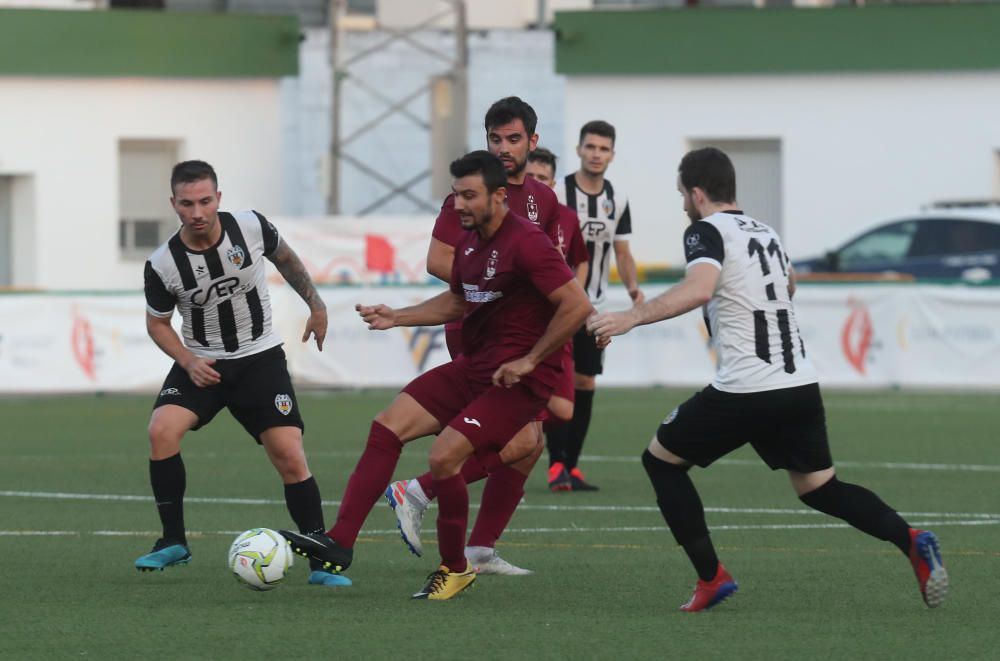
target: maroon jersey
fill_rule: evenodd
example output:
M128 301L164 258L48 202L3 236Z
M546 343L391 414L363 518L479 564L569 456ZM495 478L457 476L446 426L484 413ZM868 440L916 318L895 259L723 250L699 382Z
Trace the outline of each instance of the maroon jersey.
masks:
M522 185L506 183L508 209L515 214L531 221L547 231L558 220L560 205L554 192L547 186L530 177L526 177ZM459 216L454 207L454 194L450 194L444 201L434 226L432 237L450 246L456 246L466 232L461 225Z
M521 185L506 183L508 209L518 215L527 218L547 231L556 224L559 216L559 203L554 192L547 186L528 176ZM432 237L452 247L456 246L468 232L461 226L460 218L454 206L454 194L449 194L444 201L434 226ZM461 327L461 321L446 323L445 329L454 333Z
M450 286L452 291L465 299L466 307L462 322L462 348L469 370L479 379L489 379L500 365L525 356L544 333L556 309L546 296L574 278L562 256L545 233L529 221L509 211L496 233L489 240L482 240L477 232L468 231L456 247ZM555 351L544 359L526 379L536 379L548 386L555 387L561 367L561 351Z
M553 244L560 250L570 267L575 269L580 263L588 262L589 256L583 237L577 212L564 205L559 205L559 213L556 222L550 224L547 232Z

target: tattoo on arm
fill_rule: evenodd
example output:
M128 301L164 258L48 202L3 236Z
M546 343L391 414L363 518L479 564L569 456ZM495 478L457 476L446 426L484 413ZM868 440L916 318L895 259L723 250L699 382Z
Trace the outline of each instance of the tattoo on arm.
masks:
M294 251L282 240L272 255L268 256L279 272L286 281L308 305L310 309L325 309L325 305L318 293L304 265Z

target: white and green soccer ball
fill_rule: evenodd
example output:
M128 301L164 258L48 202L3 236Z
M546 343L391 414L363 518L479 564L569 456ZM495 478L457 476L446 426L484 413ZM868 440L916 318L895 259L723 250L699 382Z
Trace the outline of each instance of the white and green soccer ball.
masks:
M255 528L241 533L231 545L228 556L228 564L237 580L254 590L263 591L274 589L283 579L286 572L293 564L294 555L284 538L276 531L265 528Z

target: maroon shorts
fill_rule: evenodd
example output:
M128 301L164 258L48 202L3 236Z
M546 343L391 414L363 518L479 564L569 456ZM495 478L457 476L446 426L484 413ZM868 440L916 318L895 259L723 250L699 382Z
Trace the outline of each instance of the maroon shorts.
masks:
M572 343L571 342L564 346L561 364L561 373L559 382L556 384L553 395L575 402L575 387L573 351Z
M537 382L527 383L523 381L509 388L495 387L488 378L475 378L466 368L465 358L459 358L429 371L410 382L403 390L438 420L442 427L449 426L465 435L477 451L489 449L499 451L526 425L534 420L546 406L552 390Z

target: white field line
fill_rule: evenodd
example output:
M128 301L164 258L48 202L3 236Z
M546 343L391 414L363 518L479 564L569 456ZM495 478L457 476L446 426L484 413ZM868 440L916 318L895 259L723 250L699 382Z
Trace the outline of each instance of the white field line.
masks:
M667 532L666 526L627 526L597 527L583 526L510 528L504 532L510 534L596 533L632 533ZM157 537L160 531L135 531L113 530L83 531L51 530L0 530L0 537L21 537L90 536L113 537ZM822 524L780 524L714 525L710 526L712 531L786 530L845 529L851 527L841 523L824 523ZM932 520L912 521L913 525L924 528L964 526L1000 525L1000 518L988 520ZM213 531L189 531L188 536L193 538L209 536L234 536L243 532L236 530L217 530ZM362 530L361 536L395 536L399 534L398 529L388 529Z
M153 502L152 496L21 491L0 490L0 497L51 499L58 500L106 501L117 502ZM569 504L537 505L522 503L517 509L527 511L556 512L594 512L634 513L660 512L656 506L610 505L575 505ZM706 512L715 514L803 516L823 515L815 510L803 508L763 508L705 507ZM923 517L938 520L965 520L980 521L983 526L1000 522L1000 513L918 512L899 512L904 517ZM186 497L185 501L189 503L282 506L286 503L282 500L272 499L221 498L207 497ZM805 527L843 527L839 524L801 524ZM337 506L341 501L322 501L325 506ZM720 526L713 526L714 529L728 529ZM388 507L381 501L378 506Z
M835 461L835 467L870 469L944 471L967 472L1000 472L1000 465L928 463L908 462L875 462L853 461ZM580 461L599 463L639 463L639 456L616 456L582 455ZM761 460L729 459L724 458L717 461L712 465L766 467Z
M1000 464L966 464L906 462L845 461L835 461L835 467L858 469L888 470L937 471L984 473L1000 473ZM621 455L582 455L580 460L587 463L639 463L641 451L644 447L639 444L635 454ZM356 460L360 453L360 449L356 451L310 449L307 454L311 457L340 458ZM764 463L758 459L734 459L724 458L715 462L712 466L722 466L764 468ZM204 452L194 451L185 451L185 457L214 459L220 457L219 453L208 451ZM417 454L402 457L406 460L419 458ZM89 459L98 458L102 455L88 454ZM120 455L107 454L107 458L116 458Z

